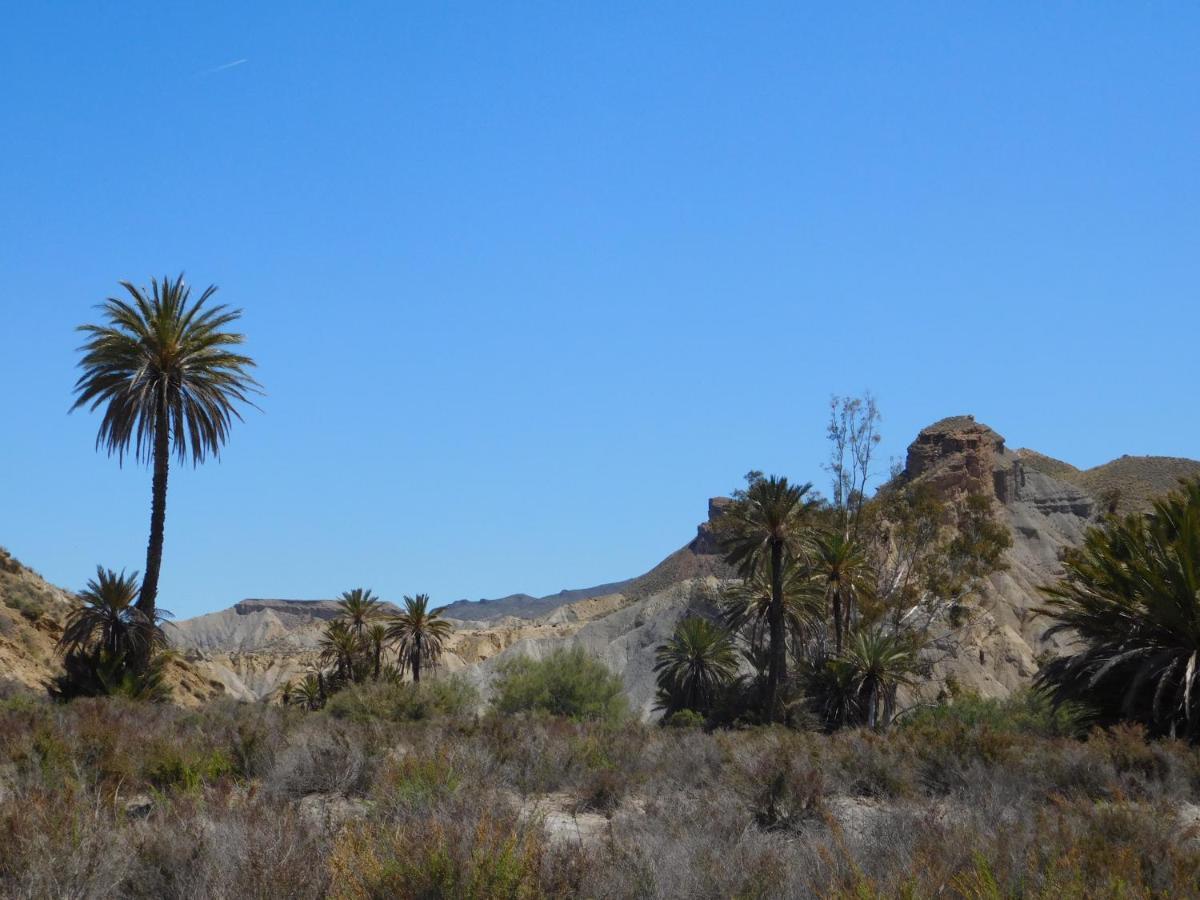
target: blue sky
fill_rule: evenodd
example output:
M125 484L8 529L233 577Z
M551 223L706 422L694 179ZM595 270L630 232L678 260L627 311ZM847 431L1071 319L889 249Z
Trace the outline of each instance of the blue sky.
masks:
M119 281L181 271L245 311L244 328L268 393L217 463L172 473L161 603L181 617L223 607L245 596L321 597L364 584L390 598L425 590L438 602L581 586L639 574L690 538L710 495L729 491L751 467L822 482L828 395L873 389L885 414L883 455L900 456L921 425L967 411L1022 445L1089 467L1124 453L1200 456L1196 352L1200 211L1200 6L1179 3L1067 4L235 4L192 11L170 3L12 5L0 29L0 115L0 381L5 387L0 429L0 542L56 583L78 588L97 564L142 568L149 513L149 472L93 452L97 417L68 413L80 325Z

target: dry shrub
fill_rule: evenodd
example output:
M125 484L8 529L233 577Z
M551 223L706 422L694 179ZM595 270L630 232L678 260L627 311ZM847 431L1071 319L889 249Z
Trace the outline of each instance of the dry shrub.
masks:
M330 857L331 897L343 900L396 897L435 897L480 900L537 898L563 895L573 887L574 874L556 862L539 829L520 822L515 815L481 810L473 817L385 825L365 823L346 829L337 840Z

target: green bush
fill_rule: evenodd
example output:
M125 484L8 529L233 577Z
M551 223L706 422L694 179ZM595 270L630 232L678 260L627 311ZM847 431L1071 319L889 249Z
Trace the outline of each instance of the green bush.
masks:
M520 656L500 664L494 686L493 707L501 713L538 712L580 720L619 720L628 716L628 705L621 679L579 647L557 649L542 661Z
M693 710L688 709L684 709L672 713L669 717L664 720L663 724L669 727L687 728L696 727L702 727L705 723L705 717L701 714Z
M326 708L329 714L335 718L361 722L380 720L399 722L424 720L438 716L468 715L478 706L479 696L474 686L459 676L427 680L419 684L381 682L352 686L333 695Z
M974 694L962 694L951 702L920 710L901 721L906 727L919 728L933 727L937 729L954 724L970 729L986 728L1003 734L1024 734L1048 738L1080 736L1086 731L1089 717L1087 709L1080 704L1066 703L1055 706L1046 693L1036 690L1022 690L1002 699L984 698Z

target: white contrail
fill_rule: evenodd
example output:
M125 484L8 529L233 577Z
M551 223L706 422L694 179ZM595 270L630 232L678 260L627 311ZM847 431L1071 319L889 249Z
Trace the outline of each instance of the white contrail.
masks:
M249 61L246 57L229 62L208 70L204 71L198 74L205 75L212 74L238 66L239 66Z

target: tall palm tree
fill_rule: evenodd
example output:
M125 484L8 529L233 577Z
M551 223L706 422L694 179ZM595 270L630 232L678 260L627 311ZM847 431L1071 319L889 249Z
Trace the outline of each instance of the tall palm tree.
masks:
M776 719L779 702L779 687L786 677L786 642L785 565L789 558L798 560L805 555L806 527L815 503L810 497L811 484L793 485L786 478L773 477L754 480L744 494L721 518L721 533L726 553L726 561L737 568L745 579L764 566L771 585L771 601L768 619L770 658L766 689L766 718L769 723Z
M671 639L657 648L655 666L660 704L668 714L685 708L702 713L709 711L720 689L732 682L737 676L738 656L730 634L706 619L692 616L682 620L677 626Z
M241 419L237 404L249 403L249 395L258 391L258 384L247 372L255 363L232 349L243 343L243 335L225 329L242 314L223 305L205 306L217 289L210 285L193 304L182 275L175 279L152 280L149 292L122 281L127 299L109 298L102 306L104 324L85 324L78 329L86 334L73 409L105 407L96 444L122 460L131 451L138 460L153 464L151 519L145 572L136 606L149 620L154 618L163 548L169 463L172 450L180 463L190 459L194 466L219 453L227 439L234 418Z
M1155 502L1150 514L1110 518L1101 526L1089 530L1081 547L1064 558L1065 576L1057 584L1043 589L1048 602L1038 611L1058 619L1046 634L1066 633L1076 640L1074 652L1051 662L1039 672L1039 682L1051 688L1057 701L1082 701L1093 707L1101 724L1126 719L1142 722L1153 734L1182 736L1200 742L1200 478L1181 484L1181 489Z
M404 596L405 609L392 619L386 637L397 644L401 672L406 668L412 672L414 682L419 683L422 666L435 666L443 653L445 641L453 631L453 626L441 617L439 612L429 610L429 595L418 594L414 597Z
M354 680L357 660L364 648L363 643L342 620L333 620L326 628L318 644L322 663L334 665L335 673L338 677L347 681Z
M342 594L337 602L340 617L359 640L363 640L370 621L383 615L382 601L368 589L356 588Z
M835 654L842 653L845 634L849 632L858 599L869 595L872 588L872 570L865 552L858 542L839 530L817 536L813 543L812 572L814 578L821 588L834 626Z
M58 642L58 650L65 655L101 651L114 661L134 657L141 658L166 645L167 641L158 621L149 618L133 605L138 589L138 572L127 575L97 566L97 578L90 580L78 596L81 604L68 615L63 632Z

